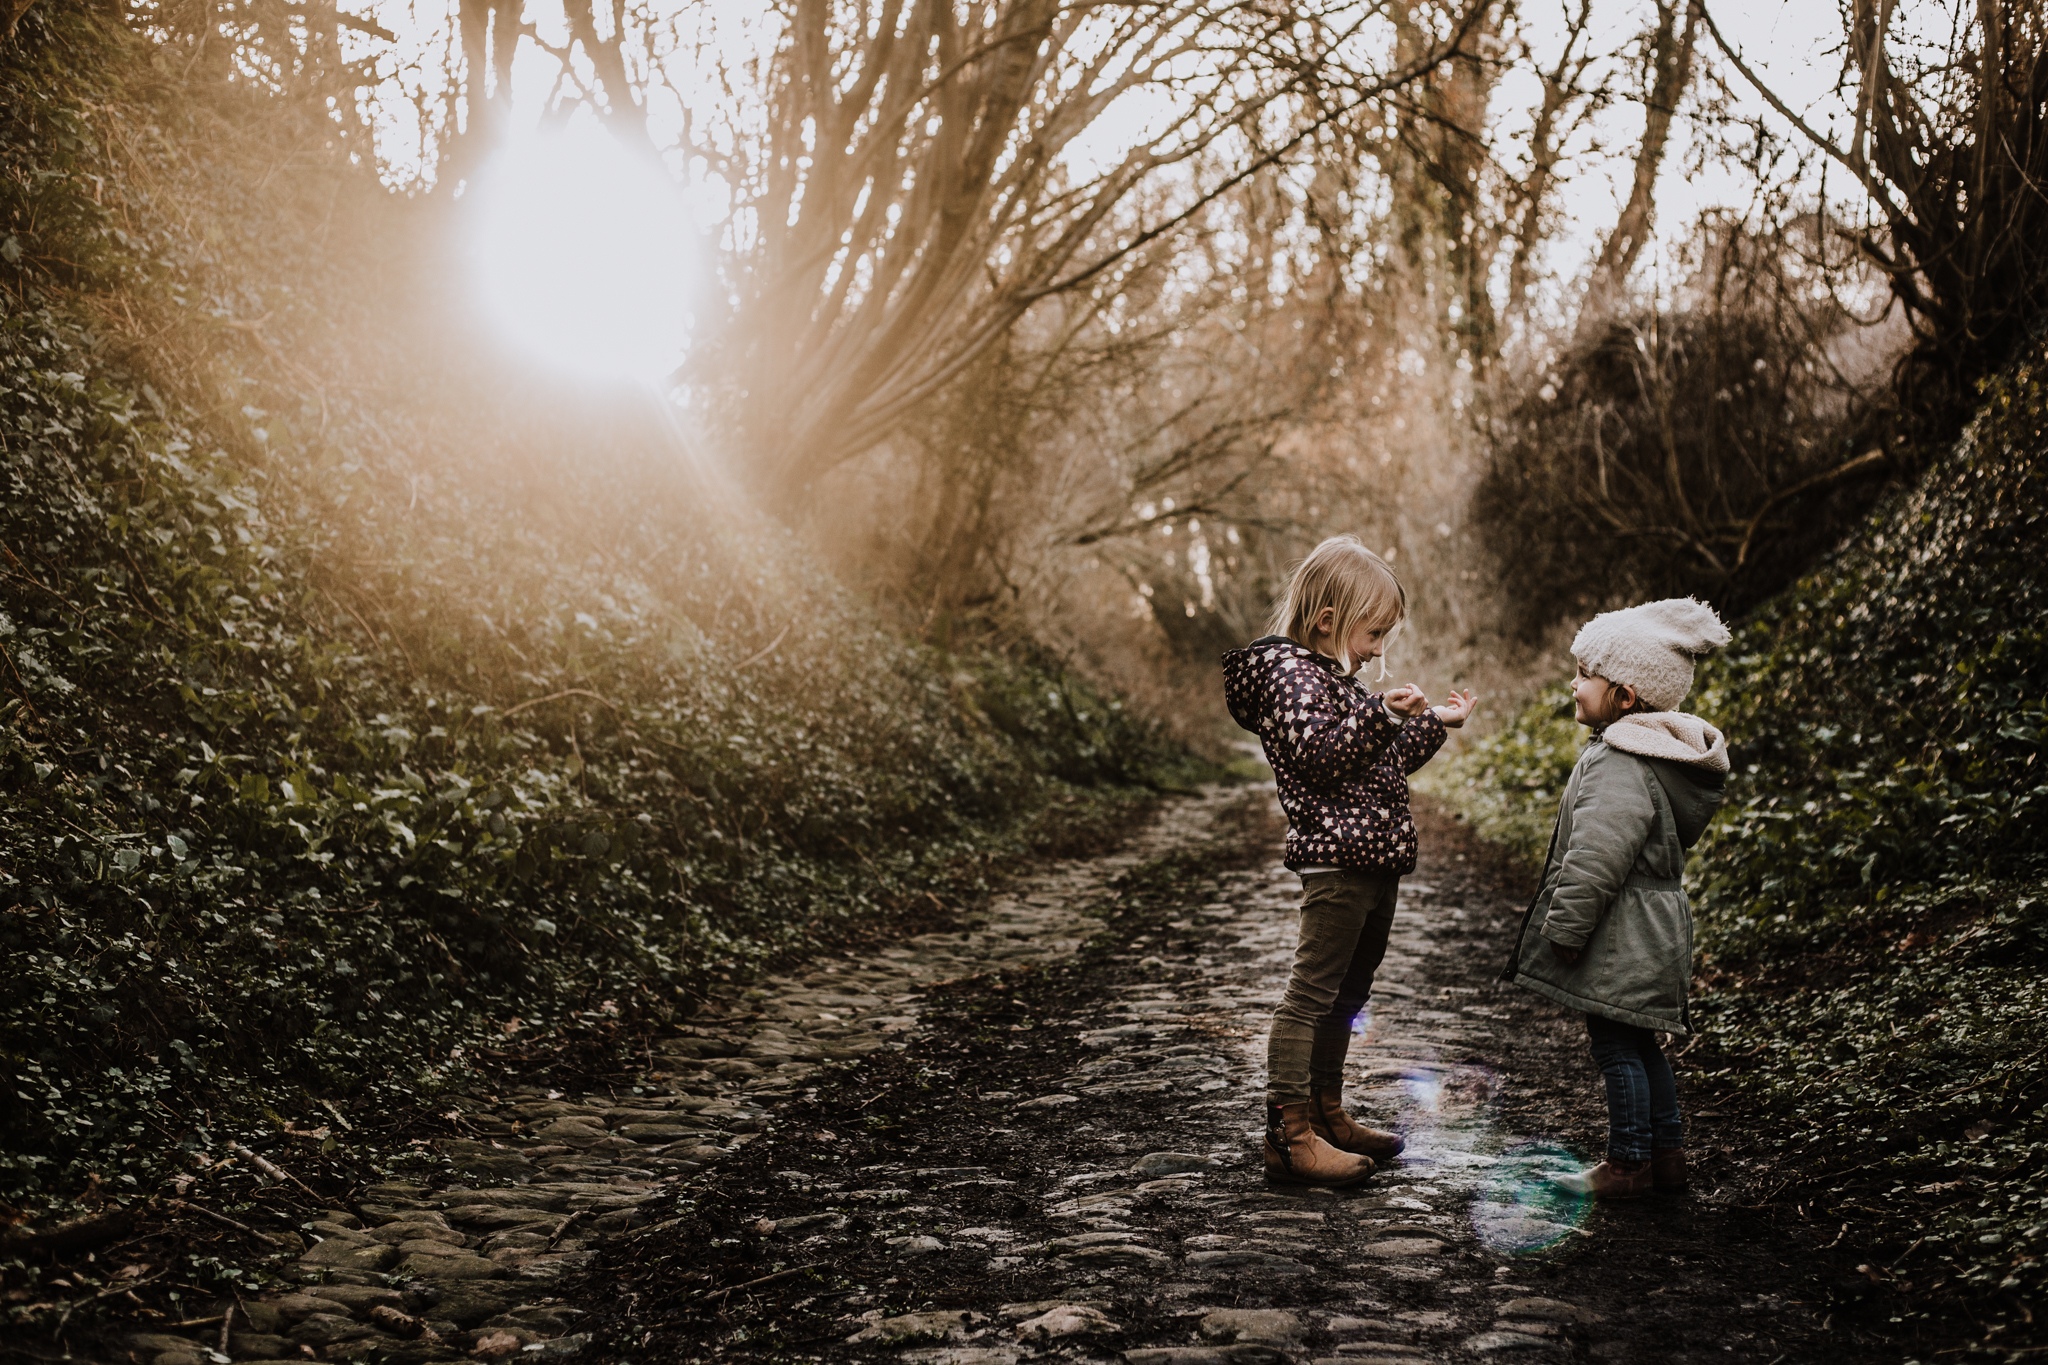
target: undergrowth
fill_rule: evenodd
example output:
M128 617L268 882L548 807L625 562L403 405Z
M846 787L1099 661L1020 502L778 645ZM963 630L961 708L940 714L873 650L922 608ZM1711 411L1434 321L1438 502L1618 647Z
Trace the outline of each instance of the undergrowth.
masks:
M901 916L942 914L974 895L997 863L1111 826L1148 791L1186 779L1183 760L1148 724L1029 646L992 644L945 653L906 640L831 582L777 526L715 499L647 423L529 387L481 362L436 354L449 337L392 302L434 298L426 221L347 163L318 110L296 110L231 86L194 93L111 18L57 3L36 6L0 58L0 722L0 1196L19 1217L66 1197L148 1192L177 1167L221 1160L234 1140L323 1116L318 1102L431 1093L538 1030L675 1016L709 985Z
M1973 427L1827 564L1745 622L1725 656L1703 668L1693 706L1728 732L1736 769L1729 800L1689 869L1704 961L1699 1013L1721 1080L1753 1097L1758 1141L1772 1151L1769 1197L1828 1207L1865 1240L1872 1291L1904 1321L1890 1331L1911 1340L1917 1315L1963 1307L1984 1322L1987 1346L2036 1337L2048 1268L2048 885L2048 560L2048 360L2039 350L1987 388ZM1538 859L1576 749L1548 693L1456 763L1438 786L1486 831Z

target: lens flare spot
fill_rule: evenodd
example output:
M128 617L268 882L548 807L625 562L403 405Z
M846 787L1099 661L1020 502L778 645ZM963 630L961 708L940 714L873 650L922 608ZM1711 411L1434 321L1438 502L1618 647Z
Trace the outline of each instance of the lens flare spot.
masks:
M1456 1065L1439 1067L1419 1066L1404 1069L1400 1076L1400 1085L1411 1106L1420 1113L1427 1115L1470 1118L1482 1112L1497 1090L1497 1077L1487 1067Z
M651 381L676 368L686 353L701 255L683 200L659 164L635 155L594 122L580 119L559 130L519 140L490 159L471 184L474 278L485 309L500 331L520 348L556 368L587 377Z
M1405 1073L1401 1079L1401 1084L1410 1105L1422 1113L1433 1115L1441 1112L1445 1092L1444 1077L1439 1073L1418 1070Z
M1559 1187L1554 1178L1583 1170L1583 1164L1567 1149L1547 1143L1526 1141L1500 1154L1475 1194L1470 1214L1476 1235L1489 1249L1508 1254L1532 1254L1556 1245L1581 1227L1591 1206L1591 1198Z

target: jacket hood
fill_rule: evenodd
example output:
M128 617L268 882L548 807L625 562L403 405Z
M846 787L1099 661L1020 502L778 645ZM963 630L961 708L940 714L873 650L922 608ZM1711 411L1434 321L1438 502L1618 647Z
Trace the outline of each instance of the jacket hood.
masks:
M1645 758L1661 759L1724 774L1731 770L1725 738L1718 729L1695 715L1674 711L1658 711L1625 716L1604 728L1602 737L1609 746Z
M1328 662L1308 648L1285 636L1266 636L1244 647L1227 652L1222 657L1227 702L1233 718L1242 728L1257 733L1261 717L1251 703L1262 691L1257 682L1288 660Z
M1605 728L1601 738L1611 747L1649 760L1670 802L1681 846L1689 850L1696 844L1722 802L1730 764L1724 735L1701 718L1680 712L1654 712L1627 716Z

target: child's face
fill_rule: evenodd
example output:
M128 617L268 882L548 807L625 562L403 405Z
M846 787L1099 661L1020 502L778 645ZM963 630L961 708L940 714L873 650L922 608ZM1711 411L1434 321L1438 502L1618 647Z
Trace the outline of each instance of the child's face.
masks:
M1374 626L1361 620L1352 627L1345 646L1356 667L1381 657L1392 627L1384 625ZM1310 648L1329 657L1338 657L1334 636L1334 610L1326 607L1311 626Z
M1590 672L1580 663L1572 685L1576 722L1590 726L1604 726L1618 720L1635 704L1636 696L1632 688L1615 684Z
M1373 627L1361 622L1354 626L1346 643L1351 658L1360 666L1383 655L1389 628L1384 626Z

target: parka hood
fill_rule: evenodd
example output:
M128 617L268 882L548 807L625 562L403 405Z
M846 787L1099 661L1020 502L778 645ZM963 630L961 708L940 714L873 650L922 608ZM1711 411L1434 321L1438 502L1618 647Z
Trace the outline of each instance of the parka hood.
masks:
M1334 669L1334 663L1288 637L1268 636L1224 654L1222 660L1228 705L1234 720L1246 731L1259 732L1261 716L1251 703L1262 691L1256 684L1267 674L1292 662L1296 666L1305 661Z
M1649 760L1670 802L1681 845L1689 850L1697 843L1721 803L1730 766L1725 738L1719 730L1699 717L1673 710L1629 715L1607 726L1600 737L1612 748Z
M1731 769L1724 735L1715 727L1695 715L1674 711L1659 711L1627 715L1605 727L1601 737L1612 747L1645 758L1661 759L1725 774Z

